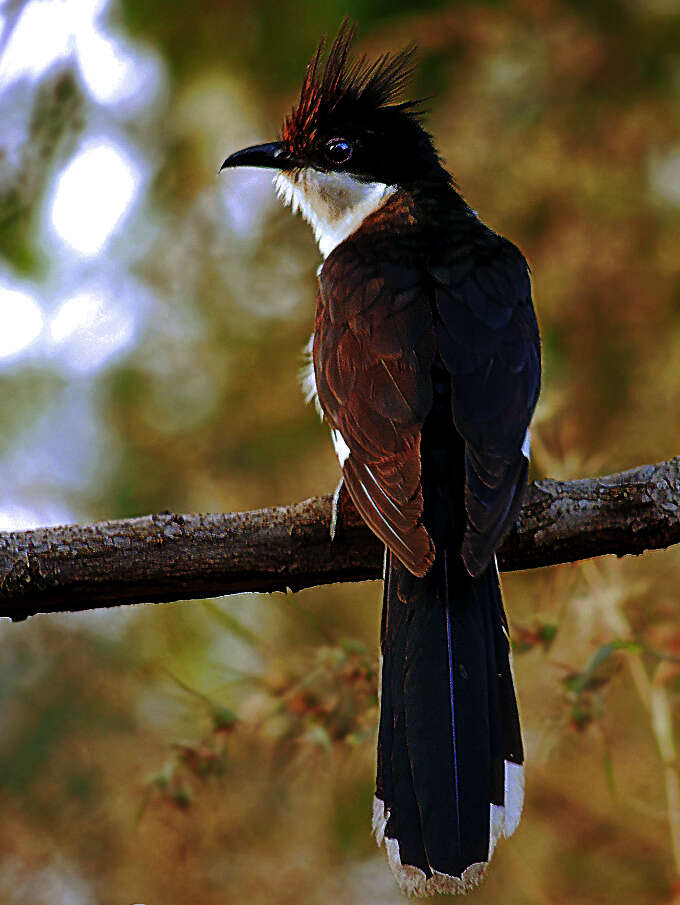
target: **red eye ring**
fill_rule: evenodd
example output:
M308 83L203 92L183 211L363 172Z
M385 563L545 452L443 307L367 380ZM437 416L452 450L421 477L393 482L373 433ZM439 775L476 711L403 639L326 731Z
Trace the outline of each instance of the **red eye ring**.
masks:
M332 138L325 143L324 148L324 153L326 157L332 164L339 165L346 163L352 156L354 149L352 142L346 139L340 138Z

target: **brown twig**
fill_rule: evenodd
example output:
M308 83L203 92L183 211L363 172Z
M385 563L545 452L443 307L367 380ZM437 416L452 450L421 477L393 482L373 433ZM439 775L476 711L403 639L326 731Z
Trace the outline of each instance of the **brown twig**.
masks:
M380 578L383 549L354 512L347 513L334 543L329 540L330 498L326 495L289 506L238 513L192 515L162 514L83 526L52 527L13 533L0 533L0 615L20 620L38 612L71 611L142 602L158 602L254 591L296 590L313 585ZM547 479L531 484L516 524L498 552L501 570L527 569L608 554L635 554L680 543L680 456L665 462L599 478L562 482Z

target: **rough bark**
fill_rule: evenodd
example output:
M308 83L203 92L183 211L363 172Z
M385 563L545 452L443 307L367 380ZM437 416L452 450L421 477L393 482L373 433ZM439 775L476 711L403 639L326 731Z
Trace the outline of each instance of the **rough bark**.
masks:
M324 496L288 506L239 513L186 515L167 513L83 526L52 527L13 533L0 533L0 615L18 620L39 612L72 611L134 603L170 601L251 591L295 590L319 584L380 578L383 549L354 511L346 512L337 538L329 541L330 497ZM516 524L498 552L501 570L527 569L608 554L635 554L680 543L680 456L671 460L600 478L570 481L540 480L530 485Z

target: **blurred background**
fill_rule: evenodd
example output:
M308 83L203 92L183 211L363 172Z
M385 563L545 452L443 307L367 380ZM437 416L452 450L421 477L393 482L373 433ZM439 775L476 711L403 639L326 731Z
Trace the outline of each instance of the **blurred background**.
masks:
M346 12L360 23L359 51L375 54L415 40L421 49L412 94L431 97L429 125L463 193L484 220L519 244L531 263L544 345L545 384L533 431L534 476L583 477L662 460L680 452L676 414L680 405L680 8L676 0L356 0L312 2L207 0L3 0L0 8L0 530L173 511L225 511L291 502L335 488L337 468L325 428L301 398L297 374L314 311L314 274L319 258L308 227L277 206L266 172L216 173L232 150L275 137L320 34L334 32ZM365 583L285 595L250 596L47 617L0 626L0 901L9 905L169 905L243 903L395 905L403 900L369 831L374 769L379 584ZM526 815L515 838L498 849L478 903L667 903L680 900L680 787L675 761L678 700L680 550L596 561L504 576L528 758Z

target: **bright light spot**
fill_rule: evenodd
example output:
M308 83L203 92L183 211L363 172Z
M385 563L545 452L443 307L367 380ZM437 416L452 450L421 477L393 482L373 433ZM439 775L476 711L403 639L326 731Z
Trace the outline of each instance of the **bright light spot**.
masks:
M27 4L18 21L14 26L0 62L0 87L21 76L36 77L56 60L66 56L69 50L68 41L70 33L70 24L61 3L39 3L34 1Z
M4 501L0 508L0 531L21 531L50 526L73 524L75 520L73 513L65 507L59 504L42 504L38 507L11 501Z
M29 346L39 335L43 326L43 314L40 306L33 297L26 293L15 289L10 289L0 285L0 359L10 358L17 355Z
M107 38L93 27L78 38L79 60L84 77L95 99L105 102L116 96L131 75L132 61L124 56L115 42Z
M97 369L130 346L134 338L136 330L136 315L131 306L97 291L83 291L62 302L51 321L50 328L51 338L69 369L83 374Z
M649 170L651 184L654 191L665 200L680 206L680 148L676 149L664 156L652 157Z
M128 43L105 32L97 22L110 0L29 0L14 26L0 61L0 88L22 78L36 79L57 61L75 57L79 64L87 87L95 100L103 104L137 101L145 102L156 92L160 79L160 69L157 59L148 53L131 50ZM0 30L5 24L0 16Z
M75 34L85 25L92 21L106 5L109 0L33 0L29 0L13 29L0 61L0 87L25 75L35 79L56 61L72 54L75 49Z
M51 209L51 222L58 235L68 244L84 256L93 256L99 252L127 214L139 191L142 180L140 168L121 147L108 140L91 141L72 159L59 176L54 193Z
M151 55L135 52L121 41L111 37L95 27L83 28L77 38L78 58L82 74L92 97L100 104L112 104L147 100L154 95L160 80L160 71L157 62Z

